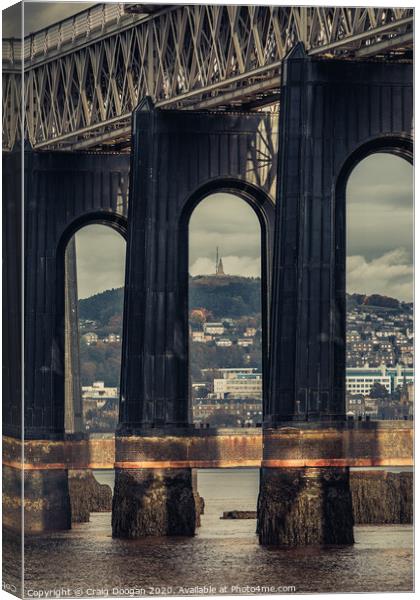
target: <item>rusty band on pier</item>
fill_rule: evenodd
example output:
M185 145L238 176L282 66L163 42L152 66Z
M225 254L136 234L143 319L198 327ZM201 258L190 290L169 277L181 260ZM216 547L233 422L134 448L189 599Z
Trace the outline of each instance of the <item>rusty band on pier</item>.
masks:
M198 431L183 435L135 435L119 437L104 436L100 438L74 439L59 441L37 440L24 441L24 454L22 458L22 442L4 435L3 440L3 464L16 469L35 470L86 469L214 468L259 467L287 468L294 467L334 467L413 466L413 427L411 422L393 421L391 422L345 423L333 426L313 427L308 426L282 427L262 431L261 429Z
M404 421L384 421L358 422L346 421L330 426L319 424L301 424L295 427L281 427L265 430L262 466L282 468L301 467L340 467L413 466L413 429L412 422Z

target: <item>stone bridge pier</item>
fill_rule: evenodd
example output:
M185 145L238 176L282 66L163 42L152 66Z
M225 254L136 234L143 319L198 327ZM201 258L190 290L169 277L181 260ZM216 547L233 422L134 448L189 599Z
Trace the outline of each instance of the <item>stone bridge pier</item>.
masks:
M131 538L152 535L194 535L196 519L189 447L194 444L194 431L191 421L188 352L188 226L191 213L203 198L216 191L236 193L252 206L260 219L264 244L264 282L268 287L270 246L274 213L274 164L258 160L271 138L274 119L270 114L203 113L156 110L146 98L134 113L133 128L124 315L120 417L116 445L116 475L112 522L113 536Z
M353 523L348 463L340 459L347 426L345 422L346 238L346 181L353 167L366 156L374 152L393 152L411 158L412 72L410 65L404 65L314 60L304 54L302 46L296 46L284 63L280 105L280 132L270 332L269 385L265 399L263 452L258 509L258 531L260 543L268 545L343 544L353 543Z
M85 443L79 379L76 273L70 255L74 253L73 236L82 226L95 223L109 225L124 235L127 209L127 189L129 164L126 156L110 154L93 154L33 151L28 144L24 149L24 174L20 148L3 155L4 214L7 224L4 245L4 274L5 292L3 317L8 344L4 369L3 433L5 450L3 455L4 523L10 529L19 530L24 516L25 534L71 528L71 507L68 480L69 468L79 469L77 462L70 467L65 452L76 442ZM25 223L24 250L24 301L22 306L21 300L22 286L19 274L22 262L21 247L21 227L23 218ZM24 324L24 366L22 362L22 320ZM26 497L22 503L22 486ZM22 389L22 370L25 384ZM20 196L24 189L24 202ZM20 186L24 175L24 187ZM82 463L79 468L88 468Z

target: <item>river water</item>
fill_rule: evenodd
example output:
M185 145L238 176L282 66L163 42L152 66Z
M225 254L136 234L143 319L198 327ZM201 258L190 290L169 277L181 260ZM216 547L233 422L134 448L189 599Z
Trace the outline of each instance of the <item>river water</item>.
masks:
M74 525L71 531L28 538L26 542L25 563L25 592L27 597L47 596L76 597L182 594L193 595L198 593L211 594L294 592L409 591L413 589L413 527L404 525L360 526L355 527L356 544L351 547L278 549L260 547L255 534L256 520L220 520L221 512L234 509L255 510L258 491L258 469L237 469L233 470L203 470L198 472L198 488L206 503L202 524L194 538L152 538L140 540L118 540L111 537L111 513L92 514L90 523ZM94 472L100 483L113 484L113 472Z

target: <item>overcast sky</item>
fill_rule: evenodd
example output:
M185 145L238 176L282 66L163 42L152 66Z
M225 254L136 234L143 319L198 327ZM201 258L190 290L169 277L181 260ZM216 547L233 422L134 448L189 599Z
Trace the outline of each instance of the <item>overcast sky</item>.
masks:
M190 272L193 276L201 274L214 274L215 270L216 248L219 248L219 255L223 258L224 271L228 274L241 274L249 276L261 276L261 238L259 221L253 209L245 202L235 195L224 194L212 194L198 205L192 215L190 222L190 229L189 258Z
M413 194L412 167L405 160L389 155L381 154L369 157L354 170L348 184L347 288L349 292L380 293L412 301L413 267ZM194 275L214 272L215 255L217 245L223 258L226 273L253 276L260 275L260 235L258 222L251 208L236 198L223 193L209 198L198 206L192 217L190 231L190 272ZM79 274L79 295L84 297L109 288L123 286L125 243L117 233L101 226L91 226L77 234ZM86 2L41 2L25 1L26 33L32 32L94 5ZM20 36L19 4L3 12L3 37ZM102 273L104 264L108 272Z
M411 301L413 293L413 199L412 167L404 159L379 153L366 159L355 168L349 180L347 190L347 291L370 294L379 293ZM194 275L214 273L217 246L223 259L225 273L235 275L260 276L260 227L253 209L239 198L229 194L213 194L200 203L193 213L190 223L190 273ZM79 296L85 297L103 290L123 285L125 244L120 235L103 226L91 226L77 233L78 269L79 273Z
M413 172L411 165L403 159L389 154L377 154L369 157L360 163L351 174L347 189L347 292L378 293L409 301L413 299Z

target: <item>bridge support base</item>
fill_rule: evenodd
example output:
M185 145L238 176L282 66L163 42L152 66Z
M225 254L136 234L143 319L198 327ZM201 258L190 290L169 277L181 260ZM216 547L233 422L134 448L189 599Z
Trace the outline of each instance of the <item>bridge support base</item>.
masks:
M22 523L22 477L24 477L24 520L25 534L30 534L71 529L71 511L67 470L20 470L3 465L3 523L9 529L16 531L21 531Z
M153 536L194 536L196 524L196 511L193 490L191 469L175 469L117 469L116 473L113 502L112 521L112 531L114 537L125 538L139 538Z
M330 544L341 545L354 543L352 506L349 482L349 469L343 468L321 467L323 468L262 468L260 474L260 490L258 504L258 532L260 544L264 545L285 546L324 545Z

